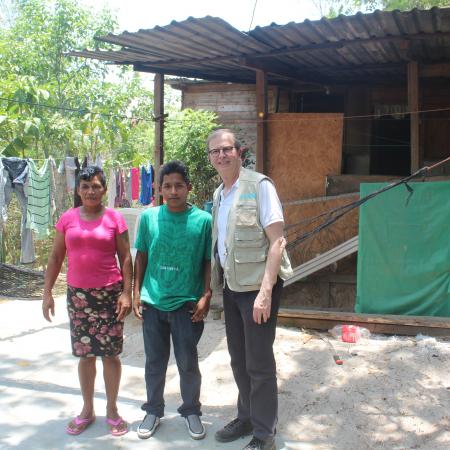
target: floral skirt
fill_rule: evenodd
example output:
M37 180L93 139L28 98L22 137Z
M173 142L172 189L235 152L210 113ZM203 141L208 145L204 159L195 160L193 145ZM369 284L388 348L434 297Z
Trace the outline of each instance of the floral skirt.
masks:
M118 300L123 288L122 281L111 285L100 288L91 288L87 289L68 286L67 293L67 305L70 322L72 349L73 355L79 357L106 356L116 356L122 352L123 342L123 322L117 321L115 312Z

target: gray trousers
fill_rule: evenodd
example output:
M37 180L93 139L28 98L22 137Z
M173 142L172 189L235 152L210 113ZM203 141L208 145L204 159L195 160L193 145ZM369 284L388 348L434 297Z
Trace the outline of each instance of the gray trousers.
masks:
M15 193L20 205L22 214L21 227L21 251L20 262L26 264L31 263L35 261L35 253L32 233L31 229L26 227L27 217L27 198L24 189L24 185L15 183L13 186L8 178L5 185L5 206L8 207L12 199L13 194Z
M275 435L278 410L276 364L273 351L273 347L276 331L277 316L283 284L279 278L273 289L272 295L271 316L267 322L258 325L253 319L253 303L259 291L243 292L231 291L226 285L223 294L223 301L228 349L230 354L232 371L239 391L237 406L238 412L238 418L245 421L250 419L253 426L253 435L260 439L265 440Z

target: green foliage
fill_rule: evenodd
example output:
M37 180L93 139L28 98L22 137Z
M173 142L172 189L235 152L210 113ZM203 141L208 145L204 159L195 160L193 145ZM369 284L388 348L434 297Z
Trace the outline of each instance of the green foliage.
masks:
M414 8L423 9L429 9L436 6L439 7L448 7L450 4L448 0L382 0L382 8L385 10L396 10L394 9L403 10L410 10Z
M322 17L334 18L340 15L349 15L353 14L360 9L362 5L360 0L313 0L313 2Z
M198 206L203 208L203 203L211 199L212 192L218 183L218 178L215 170L209 162L206 150L206 139L211 132L218 127L217 116L211 112L187 109L173 116L167 123L165 131L165 160L167 161L175 159L180 160L186 164L189 170L193 187L191 194L190 200Z
M51 156L58 158L69 155L82 157L89 153L93 158L100 154L109 161L121 163L132 161L136 164L148 158L152 145L154 124L151 119L153 107L153 93L143 84L141 76L128 68L118 69L97 61L67 56L67 52L96 47L107 49L112 46L93 40L95 36L104 35L115 31L116 20L107 9L95 14L88 8L81 6L77 0L0 0L0 143L0 155L28 157L39 159ZM18 263L18 255L16 249L20 249L19 227L20 215L15 207L10 205L5 236L6 260ZM49 250L44 246L52 243L45 240L46 244L37 243L38 267L43 266Z
M143 86L140 77L129 69L113 70L101 62L66 56L69 51L91 47L109 48L110 46L94 41L94 37L114 31L116 20L107 9L96 15L89 8L81 7L76 0L2 0L2 5L7 3L11 11L8 23L0 29L0 75L4 81L0 87L0 153L37 158L51 156L77 155L81 157L88 153L94 157L99 154L122 161L121 156L131 161L138 154L148 150L149 145L135 147L142 142L134 137L137 121L131 117L146 117L145 125L140 125L138 135L151 135L153 126L150 120L154 94ZM135 141L133 147L128 144L129 140Z
M449 6L449 0L312 0L322 17L334 18L341 14L346 15L352 15L359 11L364 12L372 12L377 9L382 10L394 10L396 9L405 11L415 9L413 8L428 9L437 6L442 7Z

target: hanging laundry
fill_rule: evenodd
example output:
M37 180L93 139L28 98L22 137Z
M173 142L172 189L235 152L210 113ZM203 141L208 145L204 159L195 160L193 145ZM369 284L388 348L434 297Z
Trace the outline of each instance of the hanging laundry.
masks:
M131 168L131 199L134 200L138 200L139 198L139 168Z
M4 169L7 174L4 188L5 208L8 208L14 194L15 194L20 206L22 215L21 226L21 249L20 262L24 264L28 264L35 261L35 252L32 231L26 227L27 219L27 205L28 201L24 185L27 181L28 169L28 162L24 159L10 157L12 158L2 158Z
M116 195L114 205L116 208L123 207L130 207L130 203L126 197L126 186L125 173L123 169L119 169L116 174Z
M124 169L125 177L125 193L126 199L127 199L130 206L131 206L132 202L132 190L131 175L131 171L128 169Z
M23 185L27 179L28 171L28 164L26 160L21 158L13 157L6 157L2 159L4 168L7 172L10 180L12 184L19 184Z
M55 210L54 203L52 196L51 186L52 182L51 175L51 165L54 164L53 159L47 159L39 170L34 161L30 159L28 160L29 170L29 174L26 192L28 197L27 212L27 228L33 230L36 234L36 239L41 240L47 238L50 233L50 228L53 224L53 215Z
M151 203L152 199L152 169L151 165L148 165L147 168L143 166L141 168L141 192L139 200L142 205L147 205Z
M64 160L62 160L59 165L57 170L55 164L51 165L52 174L52 178L54 186L55 196L55 211L56 217L60 217L63 212L68 209L67 201L68 201L65 172L64 171Z
M108 197L107 206L110 208L114 208L115 199L116 195L116 177L115 172L113 168L111 168L109 172L109 176L107 188Z
M64 170L66 175L67 189L68 192L72 192L74 190L75 186L75 172L77 167L75 162L75 158L73 157L65 157L64 164Z

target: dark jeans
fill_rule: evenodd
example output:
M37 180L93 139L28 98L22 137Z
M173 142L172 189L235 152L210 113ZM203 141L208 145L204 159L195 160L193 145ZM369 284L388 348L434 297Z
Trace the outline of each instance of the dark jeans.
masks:
M142 407L146 412L160 417L164 417L164 391L167 367L170 354L170 337L172 336L173 347L180 378L180 388L183 404L178 408L178 412L183 416L194 414L201 415L201 404L199 400L201 383L201 376L198 363L197 345L203 332L204 322L193 323L189 312L190 308L187 304L177 310L167 312L159 310L148 304L144 304L143 311L143 328L144 346L146 355L145 376L147 395L147 401Z
M253 436L263 440L274 436L278 410L276 364L273 351L273 346L276 330L277 315L283 283L279 278L272 291L271 315L267 323L257 324L253 319L253 303L259 291L243 292L234 292L225 285L223 300L228 348L231 359L231 365L233 373L239 392L237 406L239 420L251 420L253 427Z

